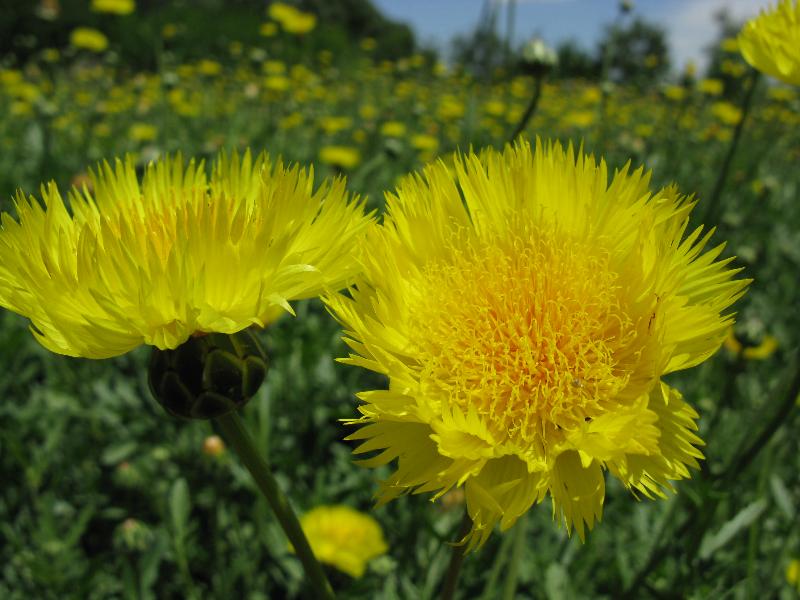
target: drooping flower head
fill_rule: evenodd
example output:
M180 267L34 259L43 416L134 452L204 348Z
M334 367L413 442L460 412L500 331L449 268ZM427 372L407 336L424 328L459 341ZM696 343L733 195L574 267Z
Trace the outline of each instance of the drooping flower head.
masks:
M386 553L388 549L379 523L370 516L344 505L316 507L301 517L301 526L316 557L319 561L329 564L354 578L362 577L369 561Z
M800 2L796 0L778 0L777 4L771 7L746 23L738 37L739 48L746 61L757 70L790 84L800 85L800 22Z
M97 358L116 356L145 343L163 350L176 348L194 334L213 332L231 334L253 325L264 326L283 311L292 312L288 301L311 297L346 286L358 269L353 252L370 219L363 214L362 202L348 202L343 181L337 180L313 191L313 174L296 166L273 164L265 154L253 160L250 153L218 158L208 179L203 162L184 164L180 156L149 163L140 182L131 159L102 164L91 176L92 187L69 192L69 209L54 183L42 187L43 203L19 193L15 201L18 221L5 212L0 223L0 305L29 318L34 335L47 349L66 355Z
M695 203L670 186L654 194L648 190L649 174L624 168L608 183L606 164L556 144L520 144L501 153L491 150L456 158L452 172L441 161L402 181L394 194L388 195L384 224L370 233L363 256L364 271L349 295L332 295L325 300L346 331L346 340L355 352L345 361L389 376L389 389L361 392L359 428L350 438L362 441L355 453L380 452L362 463L374 467L397 460L395 472L380 486L380 503L407 492L432 492L435 498L463 484L472 525L470 546L484 542L497 522L504 530L533 505L551 496L554 516L581 537L602 515L605 470L634 492L648 497L662 496L702 458L695 422L698 415L679 393L662 382L662 375L699 364L718 350L734 317L725 312L742 293L748 281L732 279L731 259L718 260L724 244L703 252L712 234L699 228L687 234L688 218Z

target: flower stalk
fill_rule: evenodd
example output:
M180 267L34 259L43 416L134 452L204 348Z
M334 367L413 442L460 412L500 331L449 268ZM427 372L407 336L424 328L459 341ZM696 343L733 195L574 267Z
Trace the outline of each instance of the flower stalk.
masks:
M252 476L271 508L283 530L286 534L303 566L309 583L314 592L314 597L323 600L333 600L335 596L333 590L324 573L320 564L315 557L288 499L279 487L266 460L257 450L254 442L237 412L233 411L218 417L216 421L229 445L234 449Z

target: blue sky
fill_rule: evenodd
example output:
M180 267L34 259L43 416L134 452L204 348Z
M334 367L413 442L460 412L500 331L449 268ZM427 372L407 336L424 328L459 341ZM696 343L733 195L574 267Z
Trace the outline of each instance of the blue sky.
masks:
M701 67L704 63L703 48L714 40L716 31L713 15L724 6L736 18L744 19L755 15L774 0L633 0L634 12L661 25L666 29L675 66L680 67L688 60L695 60ZM566 38L573 38L589 49L594 48L606 25L614 20L618 10L618 0L517 0L514 39L519 42L537 34L553 45ZM440 48L446 48L448 40L457 34L473 31L481 15L484 0L374 0L375 4L388 16L411 25L421 41L431 43ZM504 0L492 0L500 5L499 26L503 32L506 24Z

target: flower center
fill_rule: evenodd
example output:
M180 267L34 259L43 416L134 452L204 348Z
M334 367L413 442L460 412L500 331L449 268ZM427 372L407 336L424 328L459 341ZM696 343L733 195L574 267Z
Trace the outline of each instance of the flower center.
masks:
M572 239L564 234L538 232L504 241L454 240L453 259L427 263L418 286L420 304L411 310L419 332L410 339L422 340L418 352L422 391L433 398L458 406L464 413L477 412L497 440L526 446L546 446L562 438L561 430L570 430L614 407L631 376L630 369L619 362L619 353L630 356L630 346L637 336L636 323L628 314L619 276L610 266L609 256L596 243Z

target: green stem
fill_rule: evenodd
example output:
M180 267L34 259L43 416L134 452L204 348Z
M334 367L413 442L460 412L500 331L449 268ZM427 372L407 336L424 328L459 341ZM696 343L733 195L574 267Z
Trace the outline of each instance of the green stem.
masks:
M460 543L470 530L472 525L472 522L467 511L465 510L456 538L452 545L451 559L446 573L441 596L441 600L452 600L454 597L462 564L464 559L465 549L465 544Z
M524 129L535 112L541 95L543 75L536 75L534 82L534 91L528 107L510 136L508 142L513 143L514 141Z
M713 222L716 220L718 207L722 191L725 185L732 161L734 157L752 104L752 100L760 77L759 71L753 70L749 79L742 106L741 116L736 126L729 146L720 169L713 189L706 204L704 215L704 221L709 222Z
M528 513L524 513L518 520L514 528L513 535L514 536L513 547L506 579L502 598L505 600L514 600L518 581L519 565L521 561L525 544L526 518Z
M800 393L800 351L796 350L789 362L791 367L783 390L784 394L781 402L772 417L754 438L752 432L748 432L738 447L744 449L734 457L720 476L721 481L731 480L739 476L744 469L748 466L783 424L787 422L789 416L795 407L797 398ZM746 439L753 439L749 445L745 444Z
M216 420L229 444L235 451L255 480L292 545L303 566L309 583L315 592L314 597L323 600L333 600L335 596L320 564L316 559L303 532L299 522L287 498L280 489L267 462L257 450L254 442L236 411L232 411Z

